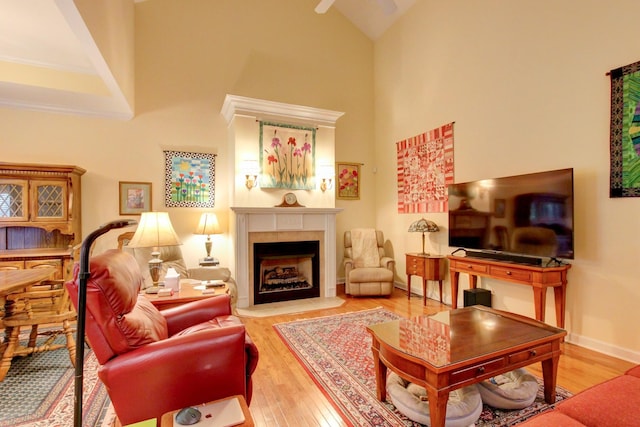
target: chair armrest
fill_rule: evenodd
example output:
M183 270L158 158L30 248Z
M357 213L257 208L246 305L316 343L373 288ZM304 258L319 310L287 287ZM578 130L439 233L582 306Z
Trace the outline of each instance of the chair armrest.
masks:
M231 278L231 273L229 269L224 267L196 267L187 269L188 278L196 280L220 280L227 281Z
M159 417L172 410L233 395L246 395L247 381L247 357L245 347L245 329L242 324L228 327L209 329L190 334L176 336L150 344L119 356L105 363L99 370L99 376L109 390L109 394L119 418L123 425L147 419ZM144 398L151 391L157 394L151 398Z
M393 270L395 265L395 261L393 258L389 257L382 257L380 260L380 264L381 266L390 270Z
M188 303L159 311L165 318L167 322L168 332L170 336L193 325L208 321L216 317L232 315L229 295L217 295Z
M345 282L347 294L349 291L350 282L349 277L350 273L354 268L354 260L351 258L344 258L343 260L343 264L345 272Z

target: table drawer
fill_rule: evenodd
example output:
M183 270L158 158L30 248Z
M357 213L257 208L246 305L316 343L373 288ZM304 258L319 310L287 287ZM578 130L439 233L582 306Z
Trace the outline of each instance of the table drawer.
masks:
M549 353L552 351L552 347L551 343L546 343L527 350L514 353L508 356L508 363L511 364L526 361L535 357Z
M521 281L530 282L532 279L532 274L530 271L517 269L513 269L505 267L500 267L492 266L490 270L492 275L497 279L503 279Z
M450 384L456 384L482 376L486 373L492 372L505 366L505 358L497 358L474 366L456 371L452 371L450 375Z
M0 270L9 270L24 269L24 261L0 261Z
M406 273L408 274L422 276L425 271L425 265L424 260L418 257L411 256L407 256L406 261Z
M477 273L475 274L487 273L489 270L489 266L487 265L478 264L463 261L455 263L455 270L462 272Z

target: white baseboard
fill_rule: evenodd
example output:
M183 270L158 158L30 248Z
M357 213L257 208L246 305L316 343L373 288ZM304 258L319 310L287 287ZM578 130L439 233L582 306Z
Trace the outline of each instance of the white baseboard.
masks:
M568 333L566 340L567 342L605 354L614 357L635 363L640 363L640 352L631 350L605 342L572 333Z

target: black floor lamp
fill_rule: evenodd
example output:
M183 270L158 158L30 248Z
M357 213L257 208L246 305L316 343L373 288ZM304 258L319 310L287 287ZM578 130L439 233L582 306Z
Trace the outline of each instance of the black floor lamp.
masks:
M90 276L89 265L89 256L92 243L101 235L111 230L137 224L136 220L117 220L105 224L101 226L86 237L81 245L80 256L79 284L78 289L77 324L75 371L74 396L74 427L82 427L83 374L85 325L86 319L86 288L88 280Z

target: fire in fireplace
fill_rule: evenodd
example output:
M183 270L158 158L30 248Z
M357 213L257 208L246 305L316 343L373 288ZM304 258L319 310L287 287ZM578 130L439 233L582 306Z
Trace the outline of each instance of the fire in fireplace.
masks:
M319 270L319 241L297 241L293 242L282 242L254 243L254 304L309 298L320 296Z

